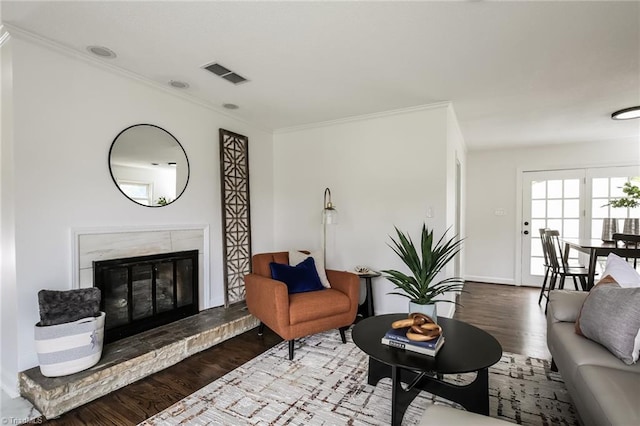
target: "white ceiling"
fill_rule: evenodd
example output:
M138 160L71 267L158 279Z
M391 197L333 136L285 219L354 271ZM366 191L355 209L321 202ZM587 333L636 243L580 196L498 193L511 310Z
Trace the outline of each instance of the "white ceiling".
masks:
M119 57L104 61L165 85L171 79L189 82L190 86L185 92L218 108L225 102L241 106L230 114L273 130L451 100L469 149L594 141L625 138L640 141L640 119L617 123L609 118L614 110L640 104L640 5L636 2L497 2L477 1L455 2L144 2L130 1L56 2L1 1L1 21L85 53L87 45L103 45L115 51ZM201 69L202 65L217 61L251 81L237 86Z

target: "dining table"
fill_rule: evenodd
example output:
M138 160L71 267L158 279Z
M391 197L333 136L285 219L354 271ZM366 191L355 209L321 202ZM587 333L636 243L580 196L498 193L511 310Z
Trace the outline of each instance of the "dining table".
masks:
M562 238L561 240L565 245L565 249L563 255L565 263L568 262L569 254L570 250L572 249L589 255L587 286L586 290L590 290L594 286L597 261L598 257L605 257L612 253L624 258L631 258L640 259L640 248L636 248L626 247L625 243L621 241L617 243L613 241L605 241L597 239L569 238Z

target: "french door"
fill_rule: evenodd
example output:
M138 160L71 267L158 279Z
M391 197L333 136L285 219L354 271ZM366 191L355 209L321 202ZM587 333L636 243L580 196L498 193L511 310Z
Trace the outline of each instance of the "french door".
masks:
M539 231L540 228L557 229L562 237L596 239L601 237L603 218L620 218L619 231L622 232L622 219L629 217L640 217L640 208L613 208L607 205L610 200L624 196L622 187L628 180L640 186L640 171L638 165L628 167L615 167L523 172L522 187L523 202L521 224L521 284L529 286L541 286L544 275L544 258ZM570 251L570 257L578 260L585 265L588 259L578 258L578 254Z
M585 187L586 173L584 169L569 170L525 172L523 176L523 215L521 224L522 256L522 271L521 284L531 286L541 286L544 274L544 258L539 229L544 228L557 229L563 237L572 238L578 238L584 235Z

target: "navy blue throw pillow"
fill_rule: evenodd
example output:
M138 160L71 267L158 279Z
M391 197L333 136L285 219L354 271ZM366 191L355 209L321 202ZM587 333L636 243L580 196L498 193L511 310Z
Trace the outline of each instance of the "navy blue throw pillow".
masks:
M299 293L318 290L322 290L324 288L321 282L316 269L314 261L312 257L308 257L307 259L295 266L293 266L271 262L270 265L271 274L273 279L284 282L287 285L289 294Z

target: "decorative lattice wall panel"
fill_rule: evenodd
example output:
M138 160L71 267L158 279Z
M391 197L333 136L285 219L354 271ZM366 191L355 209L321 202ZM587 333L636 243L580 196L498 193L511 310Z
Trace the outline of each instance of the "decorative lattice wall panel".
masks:
M225 306L245 300L245 290L243 276L251 272L251 236L250 213L248 141L247 137L220 128L220 158L222 209L224 277L225 285Z

